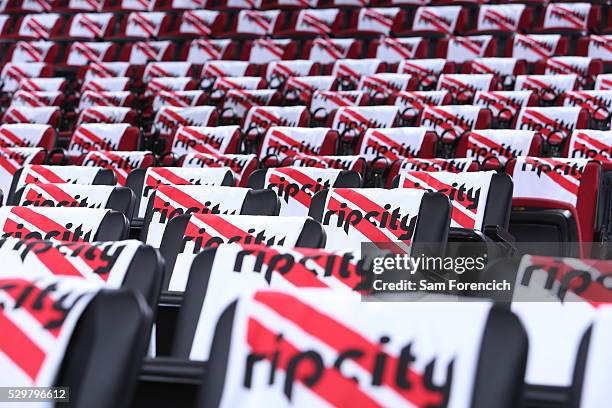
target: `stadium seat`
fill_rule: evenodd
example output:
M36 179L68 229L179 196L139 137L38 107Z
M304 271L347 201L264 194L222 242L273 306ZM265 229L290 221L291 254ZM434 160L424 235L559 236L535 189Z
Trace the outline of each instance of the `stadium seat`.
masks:
M420 37L407 37L403 38L387 37L382 37L384 38L372 40L368 49L368 58L374 58L380 60L393 67L402 61L410 59L416 59L425 58L429 44L427 39Z
M389 98L389 103L399 107L400 124L406 126L415 126L420 113L425 106L431 106L448 105L451 101L451 97L447 91L407 91L396 93Z
M249 178L248 187L255 189L268 189L274 191L280 201L280 216L307 216L313 195L326 188L357 188L362 186L362 178L357 172L337 169L309 167L280 167L276 168L261 169L253 172Z
M336 60L345 59L356 58L360 56L363 50L363 44L361 40L353 39L318 38L316 39L307 41L302 50L303 58L318 62L322 64L332 65Z
M609 63L612 59L612 53L608 48L612 37L609 35L598 35L592 34L589 36L582 36L577 40L576 47L576 55L600 59L604 62Z
M540 242L557 243L554 248L546 248L552 252L548 255L569 256L589 256L591 248L583 244L594 241L600 232L596 231L597 207L598 197L600 193L601 163L585 159L574 159L522 157L508 163L505 170L514 179L513 209L510 222L510 232L518 242ZM542 197L541 192L546 187L547 193L546 198ZM577 247L569 245L571 242L581 244ZM529 248L534 252L538 248Z
M43 148L35 147L2 147L0 150L0 163L3 163L0 167L0 189L2 197L8 198L14 175L17 171L25 165L31 164L34 165L40 165L46 162L47 157L47 153Z
M592 87L596 77L603 72L603 62L599 59L595 59L588 57L552 57L544 61L539 61L535 63L534 70L536 74L553 75L576 75L577 85L578 89L589 89Z
M463 256L484 254L489 261L502 257L513 251L512 245L514 239L507 233L511 208L513 184L511 178L507 175L489 171L459 173L455 172L435 172L405 171L400 173L394 182L394 186L415 190L422 190L442 193L448 197L452 206L450 230L448 239L452 246L447 251L447 255L455 256ZM470 276L477 268L467 267L459 274L466 279L471 280ZM430 273L445 273L442 271L434 270Z
M532 156L539 157L542 153L542 137L534 131L528 130L488 129L470 131L460 137L455 154L456 158L468 158L477 161L486 169L499 169L504 167L508 161L521 156Z
M212 10L192 9L183 12L178 23L178 30L174 32L169 33L170 36L177 36L183 38L216 37L222 33L227 23L228 18L227 14Z
M355 252L349 251L338 251L334 252L316 248L306 248L268 247L261 245L232 245L222 244L216 247L207 248L195 257L185 288L182 305L178 317L170 355L176 359L187 360L208 360L214 332L214 326L226 306L239 297L242 291L252 289L283 288L288 285L299 288L318 288L333 287L346 293L359 295L357 291L362 287L363 277L360 273L363 265ZM223 291L224 295L215 299L213 294L218 293L228 278L232 280L232 291ZM239 273L228 274L227 265L237 265ZM278 270L272 266L283 259L289 260ZM306 266L308 259L317 259L315 268ZM198 330L199 315L207 315ZM336 265L337 273L331 272L332 265ZM259 266L257 259L267 259Z
M589 114L590 119L589 128L594 129L606 130L610 128L612 109L612 90L604 91L566 91L563 97L563 106L575 106L585 109Z
M594 351L592 346L605 338L599 338L600 324L607 324L609 317L604 306L599 313L597 308L610 303L609 291L602 288L599 278L610 270L610 261L526 255L522 257L495 262L485 269L481 280L505 278L515 283L512 291L496 299L506 301L525 325L533 353L529 355L522 399L524 403L533 406L544 406L564 398L573 406L583 406L580 401L591 398L590 393L602 386L597 381L593 387L585 377L585 373L596 368L587 366L594 363L591 352L600 352L599 347ZM567 284L578 276L587 279L588 284L577 285ZM564 338L563 343L549 340L560 337ZM557 356L553 365L549 356ZM590 391L585 392L583 386L591 387ZM488 295L495 298L495 292Z
M0 126L0 147L4 148L11 147L40 147L50 151L53 149L56 141L56 133L52 126L46 124L30 123L5 123ZM7 111L7 114L18 117L16 111Z
M520 32L527 32L531 31L531 27L534 9L523 4L483 4L478 9L477 23L475 29L469 34L500 34Z
M212 126L216 125L218 115L214 107L210 106L180 107L182 106L163 106L157 111L153 120L153 127L152 131L157 134L152 135L155 148L160 152L171 149L173 135L180 126Z
M303 216L284 217L261 215L240 215L186 214L174 218L167 223L160 245L160 251L166 261L166 270L169 277L169 289L175 288L174 280L180 289L183 285L178 282L185 282L189 273L189 267L195 256L204 249L224 243L261 244L268 246L276 245L292 247L321 248L325 243L325 233L320 224L309 217ZM260 203L263 207L269 205L269 195L259 195L266 200Z
M541 27L534 31L547 32L572 33L581 33L587 31L599 31L601 23L601 11L600 6L591 4L586 2L576 2L574 3L552 3L548 4L542 18L535 22L535 27Z
M104 209L65 207L39 207L5 206L0 208L0 221L2 237L8 237L22 239L51 239L59 241L85 242L108 241L116 241L126 239L129 231L129 224L125 216L120 212Z
M470 158L443 159L437 158L428 159L420 158L403 158L405 159L394 161L386 178L385 188L392 188L393 182L400 173L404 171L418 171L435 172L439 171L454 172L478 171L480 168L480 164L476 161Z
M411 29L406 31L410 33L431 35L432 34L441 34L449 35L463 32L465 28L467 17L467 10L459 6L423 6L416 9Z
M146 207L143 226L140 239L144 242L155 247L160 247L165 230L173 218L185 214L262 215L274 216L278 215L280 204L273 193L261 189L257 190L225 186L177 185L163 185L150 195ZM165 280L164 289L168 287L169 278Z
M58 128L61 115L59 107L37 107L13 106L8 108L3 114L1 120L3 124L15 124L19 123L24 124L37 124L48 125L54 128Z
M435 57L446 59L448 62L461 63L472 60L476 58L496 57L497 42L496 38L490 35L479 35L477 36L454 36L450 38L440 40L437 45L436 50Z
M398 122L398 108L395 106L349 106L347 107L341 107L336 110L334 115L328 119L331 128L335 130L339 133L342 143L354 143L362 132L370 128L387 128L396 126Z
M339 33L342 27L345 17L345 11L337 8L315 9L306 9L300 10L292 16L287 24L288 28L282 28L274 34L280 38L303 38L319 36L326 36L332 33Z
M68 22L66 34L69 39L74 40L100 40L109 37L113 34L114 28L116 22L115 17L112 13L77 13L72 16Z
M433 253L442 253L446 245L451 211L448 199L440 194L400 189L367 189L334 188L318 192L313 196L309 216L322 223L327 235L326 249L342 249L349 248L360 251L362 242L371 242L386 249L406 253L411 243L429 243ZM376 212L381 218L378 225L365 215ZM392 210L395 215L396 223L390 223L388 219Z
M98 404L121 407L129 407L137 386L138 364L146 353L152 321L151 312L142 296L134 292L110 290L97 291L94 287L74 281L65 281L57 278L40 285L40 303L51 309L54 294L59 293L70 299L78 299L69 304L76 306L71 315L74 327L69 330L70 324L66 323L60 327L66 330L65 347L58 347L43 356L47 364L55 359L50 369L55 372L55 378L50 381L50 385L67 386L73 390L70 396L71 404L89 406ZM25 276L9 275L2 278L3 283L15 282L15 289L21 293L29 293L37 276ZM29 339L34 333L25 331L24 326L11 326L12 335L22 339L21 350L28 350L31 354L41 350ZM96 388L105 380L108 385L108 391L102 396L96 396ZM49 321L53 322L53 318L49 317L37 325L39 336L49 331L43 326ZM19 367L27 363L15 355L12 361ZM33 375L40 372L40 367L34 371L29 371ZM14 315L15 311L6 311L3 313ZM79 304L83 313L76 313ZM114 333L107 339L105 333Z
M418 121L419 126L428 127L438 134L439 148L447 158L456 147L460 137L467 132L477 129L486 129L490 128L491 122L491 111L472 105L447 105L443 106L425 106Z
M80 278L95 284L101 284L108 289L125 289L140 293L153 313L157 308L163 270L163 262L156 250L135 240L90 243L80 242L65 242L3 238L0 252L5 260L15 266L13 273L45 275L60 277Z
M500 128L504 129L511 128L513 123L516 119L518 113L524 108L528 106L536 106L538 99L537 94L532 91L494 91L488 92L478 91L474 96L473 104L489 111L491 115L492 119L491 125L495 128Z
M263 347L276 347L275 339L280 335L296 356L300 351L293 346L301 337L287 337L285 322L305 328L309 336L320 336L317 345L310 349L312 355L324 351L315 347L323 347L329 352L329 344L335 344L330 332L314 330L324 324L331 325L333 333L351 333L344 344L352 349L377 347L368 342L365 338L379 338L382 333L393 333L394 339L406 332L390 313L382 310L403 309L402 314L418 321L415 325L429 328L406 339L407 344L421 343L433 344L426 333L450 331L455 336L466 339L464 348L459 348L457 342L449 349L440 347L436 354L445 352L457 356L469 356L475 371L470 378L472 382L453 395L449 388L444 397L423 391L424 398L449 398L462 392L475 408L498 404L502 407L516 407L516 397L512 396L520 389L527 352L527 337L518 319L509 312L476 304L444 305L439 309L435 319L429 314L426 320L421 323L421 308L425 309L421 303L406 303L401 306L391 303L378 303L374 306L354 300L347 294L340 305L332 307L332 302L337 301L339 294L304 289L305 293L293 294L282 292L257 292L230 305L219 319L212 344L207 372L210 376L206 377L196 406L201 407L215 405L227 400L231 391L233 401L239 404L248 404L263 393L273 398L287 398L287 393L298 403L315 396L331 402L337 397L358 405L364 403L363 398L371 402L369 394L333 387L334 392L320 390L318 386L320 379L310 381L311 385L297 391L289 381L284 392L278 387L257 380L256 385L248 381L244 393L233 394L233 390L244 386L243 375L239 373L232 384L232 377L227 376L229 359L239 364L232 367L246 374L246 363L249 340L231 334L243 330L252 333L250 339ZM258 305L265 305L276 311L282 302L286 305L280 318L283 323L271 329L260 326L261 317L255 315ZM468 315L480 315L480 333L470 332L472 339L467 340L467 332L452 331L444 322L456 322ZM496 369L489 369L485 359L506 349L504 362L499 361ZM371 316L384 316L388 318L374 318L375 323L366 329L356 329L359 321ZM479 352L468 351L467 344L479 344ZM343 377L336 377L347 385L356 386L352 381ZM429 355L423 359L431 361ZM256 371L260 376L264 371ZM314 297L306 300L307 295ZM503 395L500 402L496 399Z
M17 22L13 33L10 37L23 40L43 39L44 40L51 39L59 36L66 24L65 17L56 13L44 13L39 14L28 14L21 16Z
M258 146L258 157L264 165L268 160L273 160L273 163L280 163L286 158L301 154L324 155L328 155L335 154L338 142L338 133L328 128L277 127L272 126L264 133Z
M114 185L116 181L113 171L101 168L80 166L59 166L37 165L27 165L17 170L14 174L8 197L8 202L13 202L15 192L27 184L40 182L53 183L94 184L92 185Z
M249 176L252 172L259 167L260 163L255 154L228 154L206 153L187 153L178 158L176 165L180 167L194 167L198 168L219 167L228 167L232 172L238 187L246 187Z
M518 60L514 58L478 58L465 62L463 65L464 72L470 74L494 74L500 86L507 90L513 89L515 80L517 75L523 75L527 73L527 67L524 60Z
M245 150L251 154L259 150L259 143L266 133L271 127L304 127L308 125L310 121L309 113L306 107L302 106L292 106L288 107L272 106L256 106L249 108L243 119L241 127L244 136Z
M67 150L63 153L70 163L74 164L79 157L91 151L133 151L137 150L141 141L141 135L139 129L126 123L85 123L76 128L69 142Z
M495 91L497 88L497 81L494 75L490 74L441 74L438 80L437 85L437 91L447 91L451 98L451 105L468 104L472 103L477 92L484 92Z
M127 182L127 177L132 170L138 168L147 168L153 166L155 162L155 157L151 152L145 151L130 152L128 151L89 151L80 161L80 165L85 166L98 167L108 169L114 172L118 185L125 186Z
M508 41L509 50L506 51L506 56L524 60L531 63L535 61L557 55L567 55L568 52L569 42L567 38L557 34L515 34L512 41Z
M420 90L434 90L436 86L440 74L445 73L454 73L456 69L455 63L444 60L446 59L437 58L435 59L418 59L404 60L400 62L397 69L397 73L408 74L412 75L418 84Z
M20 81L25 78L44 77L53 77L53 66L43 62L11 63L3 64L0 75L4 81L1 88L2 92L15 92L18 88Z
M19 89L12 96L10 104L12 106L27 106L31 107L48 106L56 106L61 107L65 101L64 93L60 91L27 91Z
M181 185L196 184L230 186L235 185L235 181L231 171L227 167L217 168L190 168L168 167L151 167L144 169L137 168L132 170L127 177L126 184L134 193L136 197L136 213L135 218L141 219L145 216L146 208L150 196L160 185L175 184Z
M546 143L546 149L553 152L558 151L574 129L585 129L589 121L588 111L579 107L526 107L521 109L517 116L514 128L521 130L533 130L539 133Z
M276 89L280 89L290 78L303 76L308 77L316 75L320 72L320 66L318 62L307 60L283 60L279 61L271 61L267 64L265 74L265 80L269 88Z
M246 43L241 52L238 58L244 61L248 61L253 64L263 64L280 60L291 60L296 58L298 45L297 42L291 39L268 39L260 38Z
M297 102L307 99L312 122L322 125L326 125L340 107L363 106L369 105L369 97L364 91L341 91L318 89L316 88L321 85L321 79L325 78L325 83L329 84L329 88L333 88L335 82L334 77L330 76L326 77L292 78L286 85L287 96L293 94L298 96Z
M71 43L70 47L66 55L65 64L69 66L87 66L94 63L102 63L114 61L118 48L117 44L110 42L82 42L76 41ZM101 68L105 66L94 65L93 67L87 67L91 69Z
M196 63L213 60L224 60L231 59L236 53L237 44L229 39L195 39L190 42L186 42L181 52L180 60Z
M406 74L388 73L379 73L377 74L361 76L357 86L357 90L364 91L368 96L371 104L385 103L392 95L398 92L416 90L416 84L411 75Z

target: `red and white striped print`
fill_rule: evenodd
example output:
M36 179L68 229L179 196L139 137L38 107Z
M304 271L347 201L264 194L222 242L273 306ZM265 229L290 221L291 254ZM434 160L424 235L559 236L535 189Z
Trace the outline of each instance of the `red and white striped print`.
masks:
M312 9L300 10L296 21L295 28L296 32L313 33L324 35L331 34L332 26L338 14L339 10L335 8L333 9Z
M184 290L184 286L191 264L198 253L208 247L215 246L228 242L241 244L261 244L269 246L276 245L291 247L295 247L301 234L308 217L290 216L281 217L271 216L197 214L196 214L191 214L182 237L183 246L177 256L170 281L171 289Z
M424 190L432 192L440 192L449 197L452 206L451 227L482 230L489 190L494 171L488 172L471 172L465 173L443 172L400 172L399 187L404 188Z
M16 186L16 191L27 184L34 183L62 183L85 184L93 184L95 178L101 169L96 167L76 166L31 165L25 165Z
M372 128L366 130L361 144L361 148L358 154L369 160L373 160L379 157L384 157L391 162L405 158L414 157L418 157L422 146L427 129L416 127L402 127L400 128Z
M147 228L146 243L159 249L166 226L171 219L184 213L239 215L249 189L236 187L188 185L162 185L156 190L155 195L150 197L149 201L154 200L149 205L151 209L151 219Z
M602 131L586 129L578 129L573 131L569 141L568 158L599 160L603 162L612 160L612 131Z
M147 151L90 151L85 156L82 163L82 166L100 167L100 168L111 169L115 174L119 186L126 186L127 177L133 169L141 167L146 157L152 156L152 153Z
M513 193L513 197L527 198L543 198L542 191L546 192L545 199L560 201L571 205L576 206L583 171L589 160L585 159L551 158L527 157L519 157L516 162L513 174L514 188Z
M467 136L467 144L466 157L480 162L494 156L502 166L509 160L521 156L527 156L535 137L535 131L525 130L493 129L485 129L481 130L472 130Z
M169 106L162 106L157 112L154 119L155 126L157 126L160 130L161 134L169 134L173 132L180 126L208 126L210 121L211 116L216 108L209 106L195 106L191 107Z
M242 296L235 313L221 407L242 406L260 406L267 401L283 401L282 406L296 405L314 407L351 405L360 407L369 406L423 407L444 404L451 408L464 407L471 403L480 347L490 307L489 303L404 302L362 302L353 296L323 289L303 289L298 292L259 291ZM319 362L314 366L320 375L303 378L296 358L306 352ZM361 356L348 362L342 357L348 349ZM375 362L383 355L388 362L382 370ZM401 316L411 316L412 325L401 324ZM410 378L410 386L405 388L397 378ZM406 356L410 349L410 365L399 364ZM463 330L467 324L474 330ZM451 337L452 341L441 340Z
M138 216L142 218L145 216L147 205L150 197L160 185L189 185L193 184L202 185L221 186L230 169L226 167L212 168L195 168L173 167L151 167L146 169Z
M24 123L17 123L13 124L4 124L0 125L0 147L38 147L45 133L52 129L49 125L44 124Z
M4 237L8 237L20 239L39 239L59 241L86 242L93 242L104 218L110 210L104 209L53 207L28 207L7 206L0 208L0 234Z
M87 123L81 125L75 129L68 148L68 155L75 157L93 150L106 150L108 151L117 150L121 142L130 126L129 124L121 123L114 124L100 123Z
M281 206L279 216L307 216L311 205L312 197L320 190L332 188L342 170L338 169L324 169L313 167L281 167L268 169L265 177L264 188L270 189L276 192L280 200Z
M300 154L318 154L321 146L330 129L326 128L280 127L272 126L267 130L262 141L261 148L260 159L270 155L275 155L280 160Z
M34 158L44 150L42 148L34 147L9 147L11 148L2 147L0 150L0 189L2 192L4 197L8 197L14 174L25 165L31 163Z
M216 322L227 306L242 295L255 289L269 288L287 290L300 290L304 288L330 288L344 294L351 294L357 297L361 296L358 291L365 275L358 255L349 250L337 251L330 251L322 249L300 248L292 248L276 246L221 244L216 249L205 296L189 356L191 360L208 360ZM182 290L187 282L181 282ZM178 278L176 290L179 289Z
M579 3L551 3L547 6L544 18L543 27L546 29L569 29L584 30L588 29L588 22L591 4L587 2Z
M19 41L16 45L11 58L11 62L16 63L22 63L43 62L46 58L55 43L50 41Z
M363 242L383 243L387 249L396 250L400 253L407 253L416 227L420 206L424 191L420 190L396 189L389 190L376 188L360 189L334 188L329 190L323 213L323 226L326 232L327 238L326 249L339 249L350 248L359 251Z
M455 6L433 7L428 6L426 7L419 7L415 14L412 30L417 31L436 32L444 34L452 34L455 30L461 8L461 6Z
M44 386L49 387L54 385L63 360L66 349L81 314L100 287L80 279L71 278L63 279L34 274L9 273L5 272L0 275L0 302L3 306L0 310L0 330L3 334L0 340L0 386ZM62 307L57 307L60 301Z

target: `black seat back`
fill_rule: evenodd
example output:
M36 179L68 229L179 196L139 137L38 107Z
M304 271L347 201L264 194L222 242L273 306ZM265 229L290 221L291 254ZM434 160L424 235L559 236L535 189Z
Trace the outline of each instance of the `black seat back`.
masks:
M76 326L67 348L56 382L56 386L65 386L70 388L70 406L105 407L130 407L137 383L140 364L147 350L152 326L151 312L140 294L125 290L104 290L97 294L83 313ZM100 387L104 387L104 392L100 392Z

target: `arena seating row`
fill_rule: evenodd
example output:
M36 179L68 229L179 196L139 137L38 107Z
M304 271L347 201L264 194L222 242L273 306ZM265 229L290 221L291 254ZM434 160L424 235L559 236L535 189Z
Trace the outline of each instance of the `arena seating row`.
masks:
M0 386L68 386L74 407L377 406L512 408L603 408L608 406L612 332L612 298L607 278L612 271L612 26L609 1L362 0L8 0L0 3L0 257L6 267L0 269ZM370 255L389 261L402 252L416 259L484 259L484 263L418 268L412 273L374 270ZM417 293L403 285L410 281L427 283ZM490 282L509 284L510 290L490 289ZM457 285L439 294L439 284Z
M13 16L4 15L0 26L1 38L15 39L86 39L140 38L157 39L168 37L256 37L271 35L279 37L296 36L331 35L339 37L389 35L397 36L416 35L446 35L451 34L472 35L477 34L526 32L537 33L579 33L590 32L594 33L611 32L612 26L608 24L608 9L586 3L550 3L544 10L519 4L509 5L484 5L478 9L478 14L470 15L469 9L458 6L423 6L410 11L396 7L363 7L357 10L328 9L291 11L273 10L241 10L235 14L209 10L190 10L180 13L141 10L119 14L115 12L78 13L70 16L46 10L42 13Z
M170 400L189 407L192 403L216 406L220 397L234 398L234 391L223 391L227 371L247 376L248 360L226 361L231 356L249 349L244 346L230 354L227 348L243 339L229 334L238 327L231 324L242 302L249 302L249 289L286 290L288 286L303 288L298 292L258 292L255 298L279 301L270 304L288 312L317 298L293 324L319 326L326 314L341 307L356 308L361 319L395 315L398 303L378 303L382 307L364 307L360 299L360 263L347 249L332 251L348 225L348 240L358 244L370 234L365 225L340 219L347 216L338 206L340 197L364 211L386 202L398 207L398 226L381 225L379 231L392 235L412 230L412 248L419 250L418 239L432 239L431 233L444 234L447 227L467 221L458 211L468 203L454 199L452 209L444 195L425 192L413 184L415 179L434 187L433 181L452 182L442 172L439 179L423 172L404 172L399 189L383 190L335 187L360 181L340 170L332 188L313 195L309 214L323 222L323 226L309 217L272 214L294 213L301 198L282 204L274 190L257 190L197 185L161 185L152 195L147 209L151 234L143 233L149 247L135 241L120 241L128 235L127 220L119 211L99 208L105 194L108 208L117 208L121 188L101 185L28 184L22 194L20 206L0 208L3 238L1 251L21 281L3 277L15 297L28 287L28 273L38 273L34 286L64 276L64 284L81 275L87 281L104 282L104 287L134 289L138 296L101 291L82 318L92 322L77 326L61 374L62 381L77 387L83 368L74 360L80 357L94 367L109 367L117 372L113 380L123 385L106 396L120 406L125 405L136 389L134 371L146 349L143 340L151 330L151 307L157 319L157 335L167 328L160 319L164 304L172 299L159 288L184 293L174 329L169 357L159 356L147 359L142 367L137 400L141 405L156 406ZM487 269L482 273L516 280L510 311L483 303L440 303L438 316L428 303L407 303L398 307L408 315L421 316L440 333L454 333L452 342L445 345L433 341L435 355L447 353L463 362L467 354L476 361L475 376L458 376L460 384L473 377L476 384L491 382L496 392L480 391L478 385L446 389L445 394L466 392L473 401L500 399L502 406L512 407L526 401L547 404L565 401L571 406L597 406L607 373L600 363L608 358L605 346L609 339L606 309L595 309L611 300L603 286L592 287L541 287L541 277L560 271L559 282L579 272L602 285L597 275L609 273L610 261L530 256ZM481 224L492 221L490 209L498 202L502 180L489 173L474 173L472 179L455 174L455 179L489 188L488 195L496 198L478 206ZM50 171L79 176L79 182L108 183L109 171L32 166L26 173L52 178ZM110 330L103 320L118 321L123 333L107 346L85 341L94 329ZM526 307L521 296L533 296L534 288L557 301L539 305L549 324L542 325L541 315ZM125 296L123 302L115 301L127 309L120 317L104 318L118 308L96 309L97 298ZM470 339L461 341L450 322L459 323L468 318L473 329L478 315L483 329L470 331ZM130 344L121 361L101 362L97 354ZM68 193L91 208L56 207ZM295 263L280 270L273 266L273 258L289 253ZM266 184L280 175L296 177L288 167L265 173ZM215 169L208 172L207 182L227 180L226 169ZM330 260L337 262L340 256L348 262L335 273L323 273ZM487 360L496 357L497 380L487 379ZM322 270L312 270L296 260L304 258L315 259ZM161 259L152 248L160 238L159 226L167 223L160 245ZM78 390L73 397L78 401L89 401L90 397ZM435 340L420 333L412 340L418 342ZM405 211L419 209L415 224ZM235 242L203 250L203 246L227 241ZM322 293L320 287L332 287L340 293ZM125 330L127 323L140 319L141 324ZM57 284L48 293L62 292L62 284ZM396 325L383 319L385 331ZM46 238L50 241L23 241L28 238ZM328 218L339 217L338 228ZM345 396L343 390L326 397ZM321 169L319 175L334 173L327 169ZM398 329L397 336L406 335L406 329ZM404 237L388 236L392 243ZM557 341L561 334L566 335L567 342ZM560 302L570 295L575 302ZM26 181L29 175L21 173L19 179ZM90 244L100 239L114 242ZM260 323L271 324L269 315ZM366 329L358 325L352 328L361 332ZM174 216L165 204L175 207ZM41 192L51 193L44 201ZM68 243L53 241L57 236ZM85 198L74 196L78 190ZM237 309L231 304L239 299ZM249 307L249 313L260 309ZM278 245L273 247L252 244Z
M514 58L532 63L555 56L572 55L600 59L605 62L612 61L612 54L609 50L610 35L596 35L577 37L558 34L516 34L511 36L497 37L492 35L452 36L448 38L428 39L421 36L403 37L379 36L375 39L364 39L360 37L334 38L319 37L314 39L266 38L240 40L228 39L159 40L87 41L6 41L0 44L3 56L1 60L6 63L43 62L57 64L57 69L70 70L96 62L122 61L143 65L152 61L186 61L196 65L215 60L239 60L259 64L282 60L304 59L331 65L336 59L351 58L377 58L384 62L394 64L406 59L443 58L453 63L463 63L476 58L491 57Z

